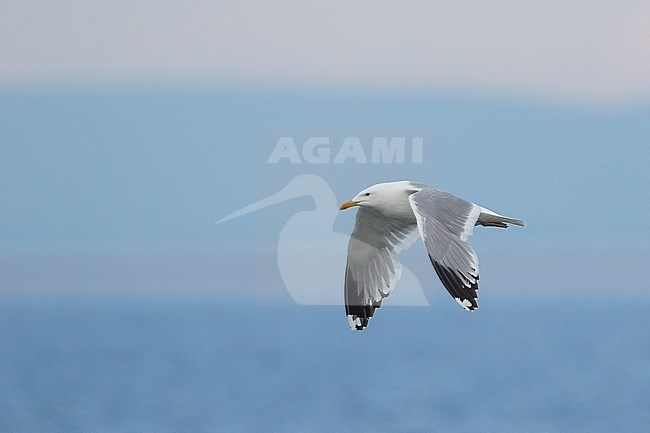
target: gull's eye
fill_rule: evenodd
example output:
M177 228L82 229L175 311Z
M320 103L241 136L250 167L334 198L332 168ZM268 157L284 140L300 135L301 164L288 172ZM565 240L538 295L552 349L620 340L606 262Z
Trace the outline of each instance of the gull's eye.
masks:
M368 192L364 194L366 195L364 196L370 196L370 193Z

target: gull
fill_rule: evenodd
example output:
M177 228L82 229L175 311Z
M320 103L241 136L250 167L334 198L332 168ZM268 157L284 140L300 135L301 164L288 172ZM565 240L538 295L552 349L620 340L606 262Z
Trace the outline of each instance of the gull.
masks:
M479 272L478 257L467 241L476 226L507 228L509 224L525 226L525 221L504 216L446 192L421 183L405 181L376 184L365 189L340 205L340 210L358 207L354 228L349 238L345 283L345 303L347 317L351 330L363 330L384 298L388 296L401 276L401 266L398 256L401 251L409 247L421 236L435 271L444 286L459 305L466 310L478 309L477 298Z

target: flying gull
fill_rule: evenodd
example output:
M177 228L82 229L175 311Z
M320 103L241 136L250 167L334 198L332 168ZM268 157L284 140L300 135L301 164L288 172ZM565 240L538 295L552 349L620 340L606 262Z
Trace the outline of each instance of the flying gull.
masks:
M349 239L345 283L345 300L347 317L352 330L363 330L384 298L388 296L401 276L401 265L397 255L403 250L410 247L419 235L423 240L431 262L443 285L460 306L466 310L477 310L477 295L479 274L478 257L467 241L472 234L475 225L505 228L510 224L525 226L525 221L507 217L448 193L421 183L406 181L399 181L374 185L363 190L352 199L340 204L340 211L358 205L354 229Z

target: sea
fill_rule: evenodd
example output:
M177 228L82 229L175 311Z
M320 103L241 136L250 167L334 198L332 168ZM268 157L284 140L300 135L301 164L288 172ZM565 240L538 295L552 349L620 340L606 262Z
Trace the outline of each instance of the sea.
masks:
M163 301L80 298L35 299L3 298L0 307L0 432L236 432L408 432L555 433L650 432L650 301L618 298L613 288L611 296L538 299L485 299L477 312L464 312L450 298L431 307L381 307L364 332L350 332L342 308L289 305L261 305L255 302L212 303L193 300Z

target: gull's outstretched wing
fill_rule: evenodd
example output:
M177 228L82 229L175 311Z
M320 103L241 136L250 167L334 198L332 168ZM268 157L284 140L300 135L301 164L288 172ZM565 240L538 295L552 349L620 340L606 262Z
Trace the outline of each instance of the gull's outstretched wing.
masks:
M466 241L472 233L482 211L481 207L451 194L431 187L423 187L420 191L409 196L409 200L415 214L419 231L427 249L430 259L437 274L445 287L454 299L466 310L473 310L479 307L476 302L477 296L479 273L478 258L475 252Z
M380 307L382 299L389 295L401 275L401 264L398 258L399 252L409 247L417 238L417 226L414 221L409 221L387 218L380 213L370 208L360 207L357 212L354 229L349 239L347 262L345 277L345 300L347 317L351 328L361 330L366 327L376 308Z

